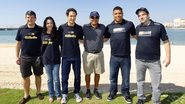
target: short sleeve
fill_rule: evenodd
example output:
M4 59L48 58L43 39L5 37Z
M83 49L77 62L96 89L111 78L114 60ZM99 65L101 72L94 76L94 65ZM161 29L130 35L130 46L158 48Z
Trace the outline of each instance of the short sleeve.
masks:
M84 33L82 27L80 26L79 32L80 30L79 39L82 40L83 40Z
M105 31L104 37L106 38L110 38L111 35L109 31L109 26L106 26Z
M19 28L17 32L17 34L15 40L20 41L22 40L20 32L21 32L21 28Z
M160 33L160 37L162 41L164 41L168 40L168 38L166 30L164 26L162 24L161 26Z
M131 22L130 34L133 36L136 35L136 30L134 24Z
M59 26L58 31L57 29L57 33L59 38L59 42L60 46L62 46L63 38L63 30L62 26Z

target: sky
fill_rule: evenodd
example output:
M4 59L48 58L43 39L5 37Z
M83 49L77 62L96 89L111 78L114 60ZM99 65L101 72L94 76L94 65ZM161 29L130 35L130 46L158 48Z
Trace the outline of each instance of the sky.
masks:
M136 10L141 7L144 7L148 9L150 13L150 18L158 22L163 23L171 21L176 18L185 18L185 8L184 3L185 5L185 0L1 0L0 7L0 27L5 26L5 27L9 26L18 27L25 24L25 15L26 11L31 10L35 11L37 16L36 24L37 22L37 24L42 26L44 21L45 17L49 16L53 17L57 25L58 26L65 23L67 19L66 20L66 15L65 13L67 9L72 7L76 9L78 13L76 23L81 25L89 23L89 15L91 11L98 11L100 15L100 23L107 25L113 21L112 10L115 6L119 6L123 8L124 15L123 18L127 20L131 21L136 25L140 24L139 23L137 16L135 13Z

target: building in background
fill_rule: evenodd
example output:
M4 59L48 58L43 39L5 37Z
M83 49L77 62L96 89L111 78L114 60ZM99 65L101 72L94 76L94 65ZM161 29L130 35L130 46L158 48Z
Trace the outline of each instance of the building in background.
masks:
M185 28L185 19L179 18L177 18L172 21L174 22L166 22L164 25L165 27L170 28Z

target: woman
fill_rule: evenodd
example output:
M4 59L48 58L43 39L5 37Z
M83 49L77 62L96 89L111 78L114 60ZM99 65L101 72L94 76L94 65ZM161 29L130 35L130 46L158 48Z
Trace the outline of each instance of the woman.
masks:
M60 102L61 98L61 94L60 83L59 74L60 58L59 41L58 42L57 28L55 22L53 18L49 16L50 17L46 17L44 21L43 26L42 41L42 59L46 72L48 78L47 85L48 83L49 96L50 96L49 101L51 104L54 100L54 96L56 95L58 101Z

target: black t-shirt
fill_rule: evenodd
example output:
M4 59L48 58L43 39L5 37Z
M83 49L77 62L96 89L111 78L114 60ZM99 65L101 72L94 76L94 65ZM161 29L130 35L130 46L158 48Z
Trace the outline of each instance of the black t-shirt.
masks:
M136 59L144 60L146 61L159 60L160 58L160 38L163 42L164 41L168 40L168 38L165 28L162 24L155 22L154 23L151 19L150 21L151 21L149 25L145 26L141 24L136 27L136 33L138 37L137 41L136 52Z
M43 64L45 65L50 64L60 64L60 53L59 44L59 40L53 39L53 41L50 35L51 34L42 34L42 45L41 49L42 53Z
M129 56L131 52L130 49L130 35L136 35L135 27L133 23L130 21L128 21L124 19L123 18L122 23L116 24L115 25L114 21L106 27L105 38L110 38L111 51L111 55L119 57L122 57Z
M60 43L62 44L62 48L61 55L63 57L72 58L76 57L80 57L79 39L82 40L83 38L83 30L81 26L77 24L76 24L73 26L68 26L66 22L65 24L61 25L60 26L58 30L58 31L60 38Z
M28 28L28 26L26 25L22 25L24 26L21 26L18 30L16 38L17 41L21 41L21 56L27 56L36 57L40 55L41 47L41 39L42 27L41 27L37 25L36 24L34 28Z

